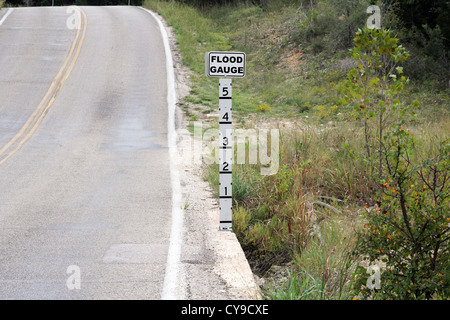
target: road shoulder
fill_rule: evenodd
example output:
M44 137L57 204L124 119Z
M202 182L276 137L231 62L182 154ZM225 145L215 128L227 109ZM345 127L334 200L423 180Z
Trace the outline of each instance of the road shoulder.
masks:
M187 129L188 122L185 117L182 110L177 106L176 114L177 148L179 155L176 160L181 182L182 200L184 212L184 228L180 275L185 299L194 300L247 300L260 298L260 293L245 255L234 233L227 231L219 231L219 211L218 200L214 197L208 182L202 178L202 168L194 160L194 144L193 137ZM182 60L177 48L174 32L158 14L158 18L162 21L168 35L175 71L175 85L178 104L190 91L189 70L182 65Z

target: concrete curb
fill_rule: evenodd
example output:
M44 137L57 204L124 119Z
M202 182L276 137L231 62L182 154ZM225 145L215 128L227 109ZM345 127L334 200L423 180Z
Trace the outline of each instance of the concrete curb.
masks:
M179 159L183 159L183 169L180 168L180 174L184 204L184 221L183 250L181 262L182 266L181 277L184 282L184 287L179 289L184 290L186 299L194 299L247 300L260 299L261 295L248 262L238 240L233 232L219 230L220 213L217 198L214 197L208 182L202 179L202 168L190 161L192 157L192 150L193 138L186 129L180 129L178 147L180 154Z

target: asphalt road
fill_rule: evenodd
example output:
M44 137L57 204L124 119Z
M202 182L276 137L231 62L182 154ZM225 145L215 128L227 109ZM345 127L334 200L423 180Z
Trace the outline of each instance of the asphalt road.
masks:
M143 9L132 7L82 7L83 13L76 17L64 7L49 8L20 8L13 10L0 26L0 299L160 299L162 294L171 233L172 195L168 141L167 83L164 48L157 22Z

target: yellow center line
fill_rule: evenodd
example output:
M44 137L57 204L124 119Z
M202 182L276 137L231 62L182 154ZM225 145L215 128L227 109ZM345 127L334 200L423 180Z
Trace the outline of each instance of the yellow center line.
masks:
M0 166L8 159L27 141L28 141L40 124L53 103L60 89L70 74L80 53L85 36L87 25L87 18L85 12L79 7L80 17L76 35L73 42L67 57L62 66L54 78L49 88L38 106L15 136L6 144L0 149Z

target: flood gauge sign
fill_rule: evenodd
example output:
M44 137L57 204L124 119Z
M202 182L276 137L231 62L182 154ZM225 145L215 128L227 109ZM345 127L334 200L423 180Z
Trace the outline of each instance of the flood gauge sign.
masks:
M205 72L208 77L245 77L245 64L246 60L245 53L241 52L208 52L205 56Z
M232 77L245 77L245 53L239 52L208 52L205 56L205 72L208 77L220 77L219 82L219 193L220 223L219 230L232 230L232 175L233 153L232 113L232 81Z

